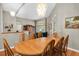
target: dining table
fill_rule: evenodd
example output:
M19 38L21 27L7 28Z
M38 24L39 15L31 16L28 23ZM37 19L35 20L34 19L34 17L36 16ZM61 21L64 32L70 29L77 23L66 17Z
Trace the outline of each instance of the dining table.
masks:
M59 38L57 38L51 37L53 38L49 37L40 37L42 38L31 39L23 41L20 41L16 43L15 44L14 48L17 53L24 56L31 56L38 55L42 54L45 48L48 44L50 42L53 40L55 40L55 42L54 46L56 46L57 42L58 44Z

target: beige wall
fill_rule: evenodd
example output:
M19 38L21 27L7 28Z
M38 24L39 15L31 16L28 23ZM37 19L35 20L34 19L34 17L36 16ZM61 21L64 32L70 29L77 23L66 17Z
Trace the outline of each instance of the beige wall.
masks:
M2 14L3 16L2 10L3 12L1 5L0 6L0 32L3 32L3 17Z
M3 22L4 30L2 31L7 32L7 29L5 29L5 26L10 26L8 25L13 24L14 26L12 30L12 32L15 32L16 28L16 21L15 17L12 17L9 12L7 12L3 11Z
M56 4L56 6L52 12L50 16L51 20L52 20L52 18L56 17L54 18L56 19L53 19L55 22L56 26L55 24L55 31L56 31L62 35L65 36L63 35L69 34L70 38L69 43L69 47L74 49L79 50L79 29L66 29L65 26L65 19L66 17L79 16L79 4L71 4L73 3L69 4L67 3L63 3L61 4ZM53 24L53 21L52 22Z
M0 22L1 20L1 6L0 8ZM0 29L1 27L1 21L0 23ZM0 31L1 33L1 29Z
M31 25L35 26L34 21L21 18L16 18L16 21L21 23L23 25Z
M22 25L31 25L35 26L34 21L26 20L28 19L18 18L12 17L9 12L7 12L3 11L3 21L4 25L3 23L4 27L9 25L12 24L13 24L14 27L13 28L11 31L14 32L17 30L17 25L16 27L17 24L16 23L18 22ZM7 29L4 29L4 32L7 32Z

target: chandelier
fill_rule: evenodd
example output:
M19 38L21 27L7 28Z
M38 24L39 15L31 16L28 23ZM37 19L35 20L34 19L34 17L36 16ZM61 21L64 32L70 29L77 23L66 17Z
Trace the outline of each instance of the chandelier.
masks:
M40 16L44 17L46 13L47 7L48 6L44 3L39 3L37 6L37 12L38 16Z

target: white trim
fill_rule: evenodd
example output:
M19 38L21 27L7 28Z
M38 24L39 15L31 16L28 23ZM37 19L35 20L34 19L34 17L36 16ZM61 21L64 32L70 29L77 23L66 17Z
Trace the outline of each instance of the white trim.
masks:
M0 51L4 51L4 49L0 49Z
M75 52L79 52L79 50L77 50L69 47L67 48Z
M0 49L0 51L4 51L4 49ZM11 47L11 48L15 48L13 47L15 46Z

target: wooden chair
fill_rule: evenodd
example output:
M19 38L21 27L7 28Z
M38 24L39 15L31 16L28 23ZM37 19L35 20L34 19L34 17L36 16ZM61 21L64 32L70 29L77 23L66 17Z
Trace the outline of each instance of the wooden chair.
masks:
M56 38L60 38L62 36L58 34L60 33L55 32L51 35Z
M19 56L19 54L13 52L9 45L8 44L7 40L5 39L3 39L3 43L5 54L5 56Z
M49 56L53 56L54 54L54 48L55 40L52 40L49 44L47 54Z
M35 39L35 37L34 33L31 33L30 35L30 39Z
M66 54L68 45L69 36L68 34L64 40L63 47L62 49L64 50L62 50L65 56L68 54Z
M21 32L20 35L20 40L23 41L25 40L25 36L24 32Z
M7 39L3 39L3 43L5 52L5 56L14 56L14 54L10 47L9 46L7 41L5 40Z
M38 38L42 37L42 32L38 32Z
M55 52L53 50L55 42L55 40L52 40L46 47L44 50L45 51L41 54L44 56L49 56L54 55L51 53Z
M54 52L56 56L62 56L62 49L63 45L64 37L62 37L54 48Z

